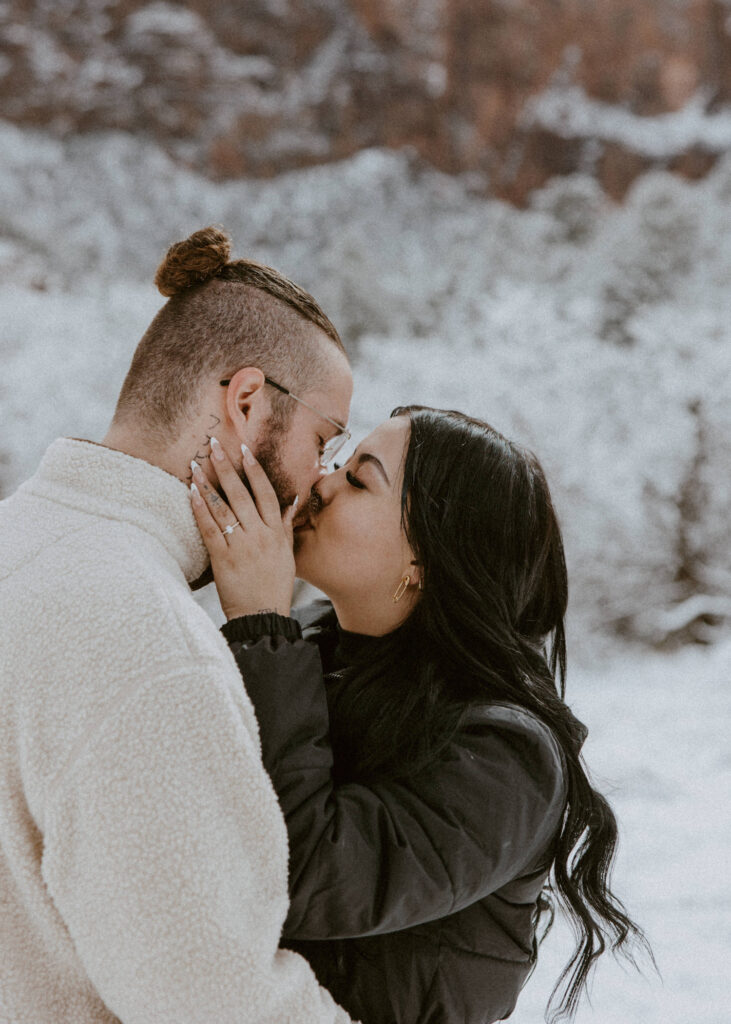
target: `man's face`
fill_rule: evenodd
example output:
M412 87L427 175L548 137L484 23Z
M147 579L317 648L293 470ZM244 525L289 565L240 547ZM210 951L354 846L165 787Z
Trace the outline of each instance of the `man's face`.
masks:
M287 436L286 427L284 431L274 416L267 422L265 432L258 445L256 456L267 475L274 489L282 509L292 504L298 491L292 476L288 473L283 464L281 449Z
M298 494L302 506L308 498L314 485L324 473L320 460L323 445L339 432L324 416L346 425L348 419L352 392L352 376L344 358L325 389L303 393L300 397L314 408L307 408L290 397L284 397L283 402L292 402L293 408L284 427L275 415L267 422L258 442L255 454L270 479L282 508L290 506Z

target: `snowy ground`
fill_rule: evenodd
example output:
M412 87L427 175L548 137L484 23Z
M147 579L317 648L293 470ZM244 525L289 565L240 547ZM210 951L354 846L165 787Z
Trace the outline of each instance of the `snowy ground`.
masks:
M355 362L354 436L363 436L396 405L417 400L471 411L536 449L548 471L564 524L573 592L569 701L591 729L585 759L617 810L622 831L616 888L653 942L664 985L603 963L596 975L594 1010L582 1005L577 1024L719 1024L729 1018L726 960L731 930L723 851L731 835L728 750L731 650L723 622L714 630L715 646L662 656L620 646L607 623L628 619L638 635L649 635L682 595L673 584L681 535L695 560L704 593L715 600L731 591L731 399L731 159L696 186L656 173L638 184L620 210L607 205L590 179L575 178L548 186L525 213L472 197L467 184L427 172L404 155L367 152L343 164L266 181L215 185L174 166L154 148L119 135L59 142L0 124L0 403L0 496L32 472L47 444L60 433L97 439L103 434L134 346L161 301L150 282L164 247L206 223L221 222L233 233L237 253L271 262L311 289L341 328ZM571 948L571 937L556 924L514 1018L517 1024L539 1024L548 993ZM690 479L697 499L690 520L681 523L677 499Z
M605 956L597 968L590 1005L585 1001L577 1016L577 1024L720 1024L728 1021L731 993L727 964L731 939L731 898L728 879L728 852L731 829L731 761L728 738L731 733L731 643L706 652L691 650L673 656L619 657L589 673L584 670L569 678L567 697L576 713L590 728L584 754L596 784L608 796L619 819L621 832L616 874L616 890L652 943L662 981L648 968L643 977ZM548 995L572 947L571 932L559 921L541 948L538 967L525 989L512 1020L517 1024L538 1024Z

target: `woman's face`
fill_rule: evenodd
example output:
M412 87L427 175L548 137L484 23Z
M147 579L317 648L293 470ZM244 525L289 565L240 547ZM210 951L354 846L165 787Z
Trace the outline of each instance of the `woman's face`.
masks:
M402 416L387 420L365 438L341 468L321 478L314 488L321 499L311 517L311 525L300 526L295 532L295 550L298 576L322 590L332 601L343 629L379 635L395 628L407 615L416 599L420 572L401 525L401 495L404 459L409 436L409 419ZM403 576L408 573L412 581L401 601L394 603L393 596Z

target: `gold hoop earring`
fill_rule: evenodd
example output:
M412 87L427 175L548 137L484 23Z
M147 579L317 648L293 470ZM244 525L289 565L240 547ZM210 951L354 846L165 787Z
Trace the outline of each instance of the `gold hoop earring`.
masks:
M409 575L407 574L403 576L397 589L393 595L393 602L396 603L401 599L411 581Z

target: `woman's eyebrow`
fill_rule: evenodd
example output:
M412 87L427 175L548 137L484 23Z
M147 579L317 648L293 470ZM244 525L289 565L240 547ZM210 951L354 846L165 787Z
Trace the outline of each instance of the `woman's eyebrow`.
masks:
M390 482L382 463L373 453L364 452L357 455L356 468L365 463L372 463L379 471L382 475L387 485L390 486Z

